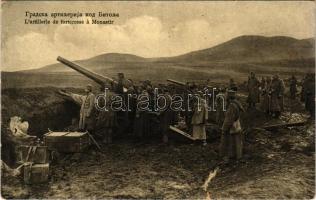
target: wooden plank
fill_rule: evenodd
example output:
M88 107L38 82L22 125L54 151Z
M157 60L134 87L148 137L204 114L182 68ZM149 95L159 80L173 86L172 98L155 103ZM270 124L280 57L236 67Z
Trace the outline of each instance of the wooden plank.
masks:
M298 122L288 123L284 123L269 125L261 127L260 128L268 130L280 128L285 127L300 126L302 126L306 124L306 121L302 121Z
M170 125L169 127L170 129L171 130L184 136L187 138L192 139L190 140L195 140L191 135L175 127Z

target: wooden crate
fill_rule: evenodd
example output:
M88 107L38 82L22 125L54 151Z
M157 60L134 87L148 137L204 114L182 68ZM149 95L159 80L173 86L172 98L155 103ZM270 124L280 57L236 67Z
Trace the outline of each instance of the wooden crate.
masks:
M90 144L90 140L89 136L87 132L49 132L45 134L44 135L44 142L48 149L49 150L68 153L75 152L81 152L87 148Z
M49 175L49 165L48 163L44 164L34 164L30 162L24 164L24 168L23 172L24 182L27 184L33 184L44 183L48 181Z
M49 155L48 151L47 146L37 146L21 145L20 147L19 145L18 163L32 162L35 164L44 164L49 162Z

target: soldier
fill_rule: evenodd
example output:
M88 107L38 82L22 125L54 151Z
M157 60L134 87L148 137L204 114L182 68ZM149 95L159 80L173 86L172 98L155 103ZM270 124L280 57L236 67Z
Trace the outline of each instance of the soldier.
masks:
M262 88L261 93L262 97L261 106L262 111L266 113L266 114L270 114L270 93L271 81L271 77L266 77L265 85L266 86Z
M104 99L102 98L98 99L98 104L102 109L103 110L99 110L96 121L96 132L102 135L103 137L103 143L106 144L111 144L113 135L114 129L117 125L116 112L114 112L111 108L111 99L114 94L113 92L109 91L108 90Z
M307 85L308 74L307 74L303 77L301 85L301 92L300 96L301 94L300 100L301 102L305 102L305 95L306 97L305 89Z
M227 89L237 91L238 88L236 82L235 84L234 79L231 78L229 82L229 88Z
M128 131L129 121L127 108L128 104L127 100L128 102L127 92L123 90L125 89L123 88L129 88L131 85L130 81L125 78L124 73L118 73L118 82L115 89L115 93L121 95L122 99L123 97L124 106L123 108L124 110L117 111L117 117L118 123L121 125L118 127L117 134L120 135L127 134L129 130Z
M266 78L264 77L261 78L260 86L261 90L265 88L266 84Z
M171 101L171 96L168 89L166 87L164 90L164 94L163 96L165 97L166 103L165 109L161 110L160 113L159 117L160 125L160 129L162 136L162 140L164 144L166 144L168 143L169 127L171 125L174 118L174 114L170 107Z
M128 123L129 121L128 127L128 131L129 129L131 134L132 134L136 133L133 130L134 126L134 122L136 114L137 105L137 99L138 91L137 87L135 87L133 82L130 80L132 84L133 85L129 87L127 91L128 96L129 94L128 101Z
M149 100L149 95L147 91L144 89L138 97L136 103L137 106L136 109L134 122L134 126L133 130L134 134L132 135L136 136L137 139L142 139L146 137L149 133L150 128L149 115L147 110L143 109L142 110L142 106L137 104L147 100L148 98Z
M118 81L115 92L118 94L123 94L124 92L124 88L128 88L132 86L132 84L131 80L125 78L124 73L118 73Z
M236 92L230 89L227 93L227 101L228 107L225 116L224 122L222 127L222 131L220 147L220 155L223 159L224 161L228 161L229 158L233 158L240 159L242 156L242 135L240 121L240 116L243 111L244 113L244 110L241 104L236 98Z
M206 142L206 123L208 119L208 113L207 104L203 97L202 98L203 92L199 91L199 96L195 99L193 109L193 115L191 120L193 136L196 140L201 140L204 147L207 143Z
M222 127L223 121L224 123L226 105L225 104L225 98L224 89L220 88L219 87L219 91L215 98L216 114L216 122L219 127Z
M306 80L305 89L305 98L304 96L305 104L305 108L308 112L309 111L311 119L314 119L315 117L315 75L313 74L309 74Z
M280 79L278 75L274 75L271 84L271 108L270 106L272 116L275 117L279 117L279 116L284 109L283 104L284 106L284 92L285 88L283 80Z
M95 124L95 111L94 106L95 100L95 96L92 92L92 84L91 86L90 84L86 86L85 91L86 95L81 95L68 92L60 90L59 93L62 95L69 97L75 102L79 105L81 106L80 111L79 128L78 126L79 131L84 131L86 130L90 132L93 132Z
M289 81L290 85L290 95L291 99L295 99L296 98L297 86L297 80L295 76L293 74Z
M260 84L258 80L253 72L251 72L250 77L249 77L247 86L249 94L247 99L249 106L249 108L255 108L256 103L260 102L259 101L259 90Z

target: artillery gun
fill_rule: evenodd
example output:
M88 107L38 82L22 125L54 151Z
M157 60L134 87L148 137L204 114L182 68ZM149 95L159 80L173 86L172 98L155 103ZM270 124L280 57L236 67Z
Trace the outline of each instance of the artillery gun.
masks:
M57 61L58 61L71 68L87 77L91 79L103 87L107 82L111 83L115 85L116 85L118 84L119 83L111 78L104 76L100 75L96 73L86 69L87 68L82 67L79 65L66 59L59 56L57 57ZM123 91L126 92L127 90L127 88L125 87L123 87Z

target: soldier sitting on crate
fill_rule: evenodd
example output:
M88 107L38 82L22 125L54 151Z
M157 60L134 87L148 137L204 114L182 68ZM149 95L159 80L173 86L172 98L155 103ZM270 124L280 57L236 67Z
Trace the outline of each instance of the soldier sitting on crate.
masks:
M93 132L95 124L95 110L94 108L95 96L92 92L92 84L91 86L90 84L86 86L85 91L86 94L84 95L75 94L70 92L59 90L59 94L69 97L76 103L81 106L80 111L79 127L78 128L79 131L86 131Z

